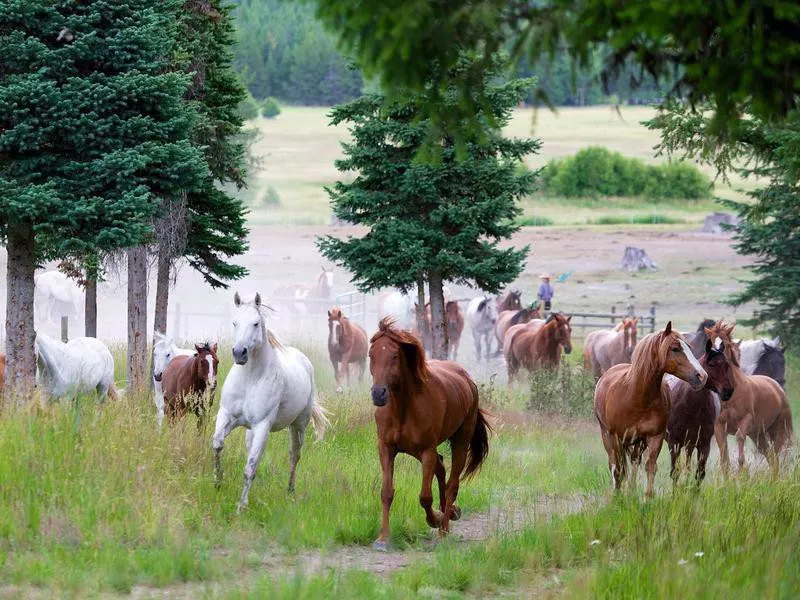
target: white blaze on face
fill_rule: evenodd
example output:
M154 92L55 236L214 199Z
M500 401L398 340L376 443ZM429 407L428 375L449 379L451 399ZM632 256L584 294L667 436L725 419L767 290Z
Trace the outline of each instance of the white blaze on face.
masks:
M207 380L208 385L213 387L216 383L216 375L214 371L213 356L209 353L205 358L208 364L209 370Z
M338 345L339 341L339 327L340 325L338 321L334 321L331 332L331 337L333 345Z
M722 345L722 341L720 337L718 337L714 340L713 347L714 349L719 351Z
M690 364L700 376L704 381L707 377L707 374L703 368L695 357L691 350L684 340L681 339L680 342L681 347Z

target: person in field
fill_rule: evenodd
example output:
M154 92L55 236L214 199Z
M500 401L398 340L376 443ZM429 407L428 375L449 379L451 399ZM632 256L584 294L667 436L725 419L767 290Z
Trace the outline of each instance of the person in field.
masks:
M551 302L554 295L554 290L550 282L550 276L548 273L544 273L539 276L543 283L540 284L537 296L539 300L543 303L545 312L549 312L551 309Z

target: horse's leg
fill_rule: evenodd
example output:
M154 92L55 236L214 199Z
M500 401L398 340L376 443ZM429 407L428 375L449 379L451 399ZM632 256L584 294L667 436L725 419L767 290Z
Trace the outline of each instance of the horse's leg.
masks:
M680 444L670 444L669 448L671 464L670 476L673 482L673 487L677 486L679 477L679 471L677 467L678 462L680 458L681 448Z
M373 548L384 551L388 548L389 534L389 520L390 508L393 500L394 494L393 476L396 451L379 441L379 453L382 471L382 479L383 479L381 492L382 510L382 520L379 538L374 542Z
M477 332L473 329L472 336L473 334L473 340L475 348L476 360L479 363L481 359L481 338L483 334Z
M304 440L310 417L302 419L302 423L295 422L290 427L291 446L290 447L290 473L288 487L288 492L293 493L295 489L295 478L296 468L299 461Z
M738 467L740 472L744 469L745 461L745 442L747 437L752 433L753 425L753 419L751 414L748 414L739 422L736 435L738 450ZM763 431L758 434L763 435Z
M462 428L460 436L451 440L451 445L452 459L450 476L446 488L446 498L445 509L440 528L440 534L445 534L449 532L449 523L451 519L451 515L456 515L460 517L460 511L455 503L457 498L460 482L460 477L465 467L468 455L471 432L469 437L465 436Z
M438 467L439 457L435 447L433 449L425 451L421 456L422 470L422 485L419 498L419 502L426 514L426 521L431 528L440 528L442 521L442 513L438 511L433 510L432 481Z
M600 427L603 444L608 456L608 463L609 469L612 479L612 485L615 490L619 490L621 483L619 475L618 461L619 459L618 445L607 430L601 425Z
M348 387L350 387L351 381L350 370L351 352L346 352L343 356L341 360L341 367L343 371Z
M435 473L439 491L439 501L440 511L443 513L445 509L446 501L446 471L443 456L439 453Z
M729 474L730 464L727 442L727 424L717 419L714 426L714 434L718 447L720 455L720 467L725 477Z
M698 446L697 469L695 478L697 486L704 480L706 472L706 464L710 451L710 439Z
M653 497L654 493L654 480L657 469L657 461L663 442L664 434L649 437L647 442L648 450L648 456L646 464L647 480L646 497Z
M159 429L161 429L164 417L164 400L162 384L161 382L154 382L154 403L156 408L157 414L157 424Z
M217 488L221 485L222 479L221 454L223 449L225 439L236 424L224 407L220 407L216 420L215 429L212 440L212 448L214 449L215 483Z
M264 419L252 428L251 446L248 452L248 456L244 471L244 483L242 493L237 511L240 512L247 507L250 488L254 479L267 442L270 430L270 423L269 419Z

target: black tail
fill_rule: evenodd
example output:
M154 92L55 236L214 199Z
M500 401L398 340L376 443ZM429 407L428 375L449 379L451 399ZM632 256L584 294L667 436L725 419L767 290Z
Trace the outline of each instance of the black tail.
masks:
M487 421L486 414L482 409L478 409L476 425L472 438L470 442L469 457L462 479L468 479L479 471L481 466L488 454L489 450L489 435L491 428Z

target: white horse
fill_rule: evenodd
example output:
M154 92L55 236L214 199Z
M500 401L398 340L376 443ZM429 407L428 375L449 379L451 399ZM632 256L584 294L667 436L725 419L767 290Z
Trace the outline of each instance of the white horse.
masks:
M379 310L379 320L388 317L392 317L395 321L398 328L405 329L413 329L416 324L416 317L415 302L408 294L397 291L393 291L381 296Z
M162 379L163 373L167 365L177 356L193 356L197 354L196 350L192 349L179 348L169 337L159 331L154 331L153 354L153 369L154 401L157 411L157 421L159 429L162 425L164 416L164 399L162 383Z
M88 337L76 338L66 343L49 337L42 333L37 333L35 347L37 358L37 384L45 386L51 396L57 398L84 393L97 392L102 400L107 396L112 399L117 399L117 392L114 386L114 360L108 348L96 338Z
M63 315L75 319L79 314L78 307L81 297L81 293L76 283L60 271L52 270L35 275L34 305L36 314L45 322L57 323Z
M483 345L487 362L491 356L491 347L495 326L498 316L496 301L494 297L486 295L474 298L469 303L466 313L466 319L470 325L475 346L477 360L481 360L481 349Z
M749 340L741 341L739 345L740 357L740 365L745 374L752 375L755 371L759 360L764 352L765 345L781 351L782 347L780 337L772 339L763 338L754 340Z
M236 310L233 323L234 328L233 365L223 385L212 444L215 454L215 471L217 486L222 482L221 455L225 439L234 427L243 426L247 428L246 443L248 457L244 471L244 484L238 510L247 507L249 491L271 431L278 431L289 427L291 440L290 459L289 492L294 490L296 469L308 424L312 422L317 438L321 439L329 424L324 410L316 401L313 367L307 357L295 348L284 346L266 326L260 295L256 293L254 301L243 303L236 292L234 299Z

